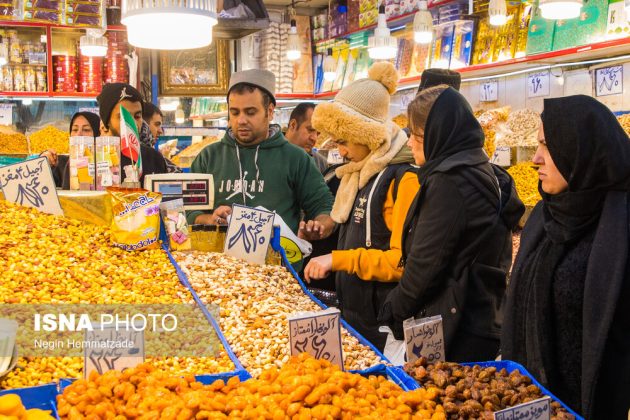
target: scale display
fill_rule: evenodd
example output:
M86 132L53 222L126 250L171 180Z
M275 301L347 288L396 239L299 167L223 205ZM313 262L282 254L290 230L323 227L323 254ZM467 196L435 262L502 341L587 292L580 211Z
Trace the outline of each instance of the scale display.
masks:
M212 175L208 174L182 173L176 173L172 174L151 174L145 176L145 189L161 193L163 202L181 198L183 199L184 205L187 210L209 210L213 208L214 202L214 187Z

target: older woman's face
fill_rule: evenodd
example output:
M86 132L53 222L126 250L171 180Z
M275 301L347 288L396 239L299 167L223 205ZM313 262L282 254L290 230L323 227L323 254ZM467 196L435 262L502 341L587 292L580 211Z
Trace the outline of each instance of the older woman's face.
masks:
M539 166L538 172L543 191L549 194L554 195L566 191L568 187L568 183L556 166L551 156L545 140L543 126L541 125L539 130L538 139L538 147L533 159L533 163Z
M71 129L71 136L94 136L93 130L87 119L84 116L80 115L74 119Z

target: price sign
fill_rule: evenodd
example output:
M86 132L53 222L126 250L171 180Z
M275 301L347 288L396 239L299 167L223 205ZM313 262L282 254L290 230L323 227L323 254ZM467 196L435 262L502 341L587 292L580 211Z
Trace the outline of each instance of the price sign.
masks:
M502 166L511 166L511 149L508 147L496 147L496 148L493 154L490 158L490 162L497 165Z
M0 125L12 125L12 116L13 104L0 104Z
M296 355L300 353L305 352L310 354L317 359L323 359L339 366L343 369L343 362L340 323L340 311L334 307L323 311L307 313L294 316L289 318L289 331L291 355Z
M228 227L224 248L224 253L244 260L256 264L264 264L272 232L275 213L264 210L233 204L232 209L232 213Z
M0 377L11 369L17 362L17 357L14 356L16 350L15 345L18 326L17 320L2 318L0 321Z
M344 158L342 157L337 149L333 149L328 151L327 162L330 165L334 165L344 163Z
M495 412L494 413L494 419L497 420L542 420L550 420L550 397L545 397L533 401Z
M97 107L81 107L80 109L79 107L79 112L89 112L99 115L99 108Z
M528 98L541 97L550 95L550 74L549 69L545 71L537 72L528 74L527 84L528 88Z
M80 344L84 350L84 377L87 379L92 371L97 371L100 375L110 370L122 370L128 368L134 367L144 362L145 357L144 352L144 330L140 328L136 328L131 324L104 327L102 324L95 324L92 331L86 330L85 341L82 343L72 342L67 344L75 347Z
M45 157L40 157L15 164L5 166L0 168L0 188L3 192L6 200L21 205L38 209L39 211L55 215L63 215L63 211L60 205L50 167Z
M498 82L495 80L488 80L490 81L485 81L480 84L480 102L493 102L498 100Z
M598 69L596 71L596 96L605 96L619 94L623 93L623 65L614 66Z
M403 322L404 335L407 351L407 358L408 362L412 362L421 357L425 357L429 362L445 360L445 350L443 334L442 319L441 315L435 316L418 320L412 319L407 320Z

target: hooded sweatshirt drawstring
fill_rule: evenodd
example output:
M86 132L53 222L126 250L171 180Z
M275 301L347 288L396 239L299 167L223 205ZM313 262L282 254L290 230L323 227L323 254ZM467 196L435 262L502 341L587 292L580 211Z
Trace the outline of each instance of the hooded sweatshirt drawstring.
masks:
M237 159L239 167L239 175L241 186L241 190L243 201L243 205L246 205L246 190L241 161L240 156L240 147L236 144L236 151ZM255 185L258 185L259 181L260 172L258 164L258 155L260 147L260 143L256 148L255 157L255 162L256 174Z

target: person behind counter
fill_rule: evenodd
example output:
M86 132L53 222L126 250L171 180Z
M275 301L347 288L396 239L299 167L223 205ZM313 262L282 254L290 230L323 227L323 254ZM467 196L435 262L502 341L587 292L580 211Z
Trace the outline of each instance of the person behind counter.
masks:
M422 90L409 105L408 110L411 137L409 141L416 164L420 165L418 176L421 188L407 216L403 232L403 274L399 283L388 295L379 315L379 320L390 326L397 339L403 339L402 322L411 317L421 318L438 315L442 316L446 356L446 360L457 362L493 360L499 351L503 301L506 287L506 275L511 265L512 249L512 232L524 211L524 206L517 196L512 178L502 169L490 164L483 149L484 137L482 130L465 98L456 90L445 85Z
M300 235L309 239L317 239L328 236L334 228L334 223L329 215L332 205L333 197L311 158L301 149L287 142L279 126L270 124L275 108L275 76L267 70L248 70L232 74L227 97L229 113L228 128L222 140L205 147L192 163L191 173L211 173L214 178L215 203L216 207L212 213L197 211L188 212L189 224L226 224L233 203L254 207L261 206L277 212L293 232L299 231ZM302 211L305 215L305 221L300 222Z
M324 278L332 271L336 271L336 287L343 318L383 352L387 336L379 331L377 316L387 295L402 275L402 269L399 265L401 254L401 237L405 218L419 187L411 152L406 146L407 136L389 117L390 95L396 91L398 75L394 66L388 62L374 64L368 71L368 78L357 80L341 90L332 102L318 105L313 114L314 127L336 141L340 154L351 162L338 168L335 172L341 180L331 215L334 221L340 224L338 247L332 253L311 259L304 271L306 282Z
M547 388L586 419L626 419L630 408L630 235L630 139L608 108L591 97L579 95L545 100L538 148L532 162L539 166L541 200L533 210L523 230L520 248L511 275L502 340L502 357L521 363Z
M54 180L56 187L66 190L70 189L69 172L68 166L69 164L69 155L65 154L60 155L53 149L48 149L40 154L40 156L46 156L51 167ZM99 116L91 112L77 112L72 117L70 123L70 136L87 136L96 137L100 136L100 120Z
M143 101L141 95L135 88L128 84L120 83L109 83L104 85L102 91L96 98L99 105L99 113L101 117L101 125L100 130L103 136L115 136L120 137L120 125L121 121L120 108L122 105L133 117L139 134L140 133L143 121L142 117L143 105ZM165 160L161 154L154 149L141 143L142 173L140 180L142 186L145 174L160 174L168 172ZM121 154L121 168L132 164L130 157Z
M316 105L310 102L305 102L297 105L293 110L290 116L287 130L285 136L289 142L305 150L313 159L322 175L329 166L325 157L313 149L317 141L318 135L318 131L312 126L312 115Z

